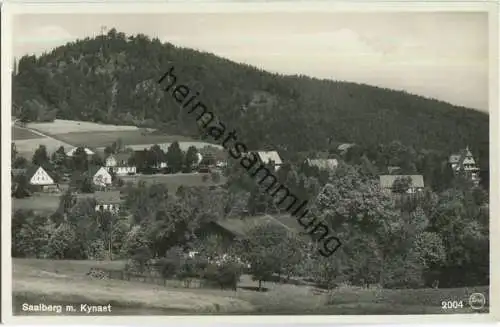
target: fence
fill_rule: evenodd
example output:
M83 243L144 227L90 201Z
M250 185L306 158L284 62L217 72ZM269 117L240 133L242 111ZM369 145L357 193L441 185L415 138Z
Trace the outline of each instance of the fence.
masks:
M192 278L180 280L163 278L157 271L149 271L144 274L136 273L124 270L97 268L91 268L87 275L97 279L111 279L145 283L158 285L162 285L166 287L177 288L209 288L215 286L208 281L196 278Z

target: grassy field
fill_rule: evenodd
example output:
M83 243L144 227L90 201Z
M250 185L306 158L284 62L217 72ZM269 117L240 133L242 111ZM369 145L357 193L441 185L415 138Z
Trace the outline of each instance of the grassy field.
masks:
M59 140L50 137L46 137L36 133L28 129L13 126L11 129L12 136L12 140L16 145L17 150L19 156L22 156L30 160L36 149L41 145L45 145L49 153L56 151L60 146L64 146L66 148L71 148L71 145Z
M137 130L115 131L97 131L73 132L54 135L60 140L76 146L85 146L99 148L103 148L110 145L118 139L121 139L124 145L128 146L133 145L148 145L147 148L154 144L168 143L176 141L193 141L191 138L180 136L161 134L146 131L142 129L135 129Z
M202 148L209 145L221 148L220 146L204 142L200 142L192 138L183 136L163 134L155 130L130 126L99 124L90 122L63 120L55 120L54 122L42 123L30 123L26 125L26 128L12 127L12 138L16 145L19 155L31 159L34 152L40 145L45 145L49 154L56 151L60 146L64 147L66 151L77 146L85 146L97 149L103 151L105 147L109 146L120 138L125 146L134 150L142 150L157 144L166 152L171 142L178 141L182 150L185 151L191 146ZM40 132L46 137L36 133Z
M21 128L16 126L12 126L11 129L12 136L11 136L13 141L24 140L33 139L37 139L42 138L42 136L31 131L27 129Z
M38 195L34 195L30 197L21 199L12 198L12 210L18 210L22 209L27 210L34 210L38 212L45 213L53 213L58 208L60 201L60 196L56 195L49 195L42 194Z
M236 298L230 294L218 294L190 292L185 292L180 289L169 289L159 286L113 280L91 280L85 275L91 267L104 266L108 268L115 267L123 267L123 262L64 261L13 259L13 309L15 314L22 314L21 303L74 304L87 303L97 305L104 305L111 304L114 309L112 314L126 313L131 308L136 312L160 314L175 313L173 314L208 312L250 312L254 309L248 302Z
M138 130L138 127L134 126L114 125L105 124L101 124L90 122L67 120L63 120L57 119L52 122L40 123L31 123L27 124L27 127L32 129L37 130L45 134L55 135L76 132L97 132L112 131L116 132L121 131L131 131Z
M140 181L144 181L148 185L159 183L162 184L166 184L170 192L176 192L177 188L182 185L187 186L210 186L215 185L222 184L226 182L226 178L223 176L221 176L220 182L216 184L211 179L210 174L200 173L191 173L187 174L164 174L146 175L124 176L121 177L125 183L129 182L133 182L135 184ZM204 183L203 179L204 174L208 176L208 180Z
M350 287L337 289L330 295L315 295L310 287L278 284L269 282L263 283L267 292L256 292L247 289L258 285L248 276L243 276L237 291L206 289L171 288L143 283L114 280L91 280L85 274L93 267L101 267L111 269L120 269L125 263L121 261L81 261L30 259L13 259L13 302L15 314L24 314L20 309L22 303L71 304L87 303L97 305L112 305L114 314L119 315L142 314L146 315L207 314L318 314L332 315L353 314L430 314L473 313L466 302L463 309L449 310L441 310L441 301L467 298L471 292L489 293L487 287L447 289L396 290L364 289Z
M118 139L121 139L124 145L135 150L141 150L145 148L150 148L153 144L158 144L166 151L171 142L179 141L181 147L185 152L191 145L200 148L211 144L203 142L199 142L189 137L161 133L152 129L140 128L133 126L99 124L90 122L63 120L55 120L54 122L46 123L33 123L27 124L27 127L52 137L60 142L65 144L70 147L79 146L86 146L102 150L106 147L109 146Z

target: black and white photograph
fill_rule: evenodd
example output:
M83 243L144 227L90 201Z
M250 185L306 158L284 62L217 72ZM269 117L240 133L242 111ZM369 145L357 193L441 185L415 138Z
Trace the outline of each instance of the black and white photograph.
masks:
M491 31L492 14L485 10L412 10L334 11L323 4L304 10L286 10L284 3L273 10L163 10L143 12L112 5L98 12L17 10L3 12L2 60L9 60L1 78L9 80L9 97L2 100L3 146L6 156L2 163L4 199L10 203L2 215L3 245L10 251L11 287L12 317L43 316L77 319L92 316L353 316L456 315L491 316L490 213L490 162L490 115L493 109L491 83L498 76L492 73L492 40L499 31Z

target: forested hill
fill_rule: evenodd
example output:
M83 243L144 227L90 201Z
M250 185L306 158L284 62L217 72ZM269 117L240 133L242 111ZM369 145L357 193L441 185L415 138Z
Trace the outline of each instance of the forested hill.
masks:
M325 150L340 142L346 142L369 146L398 140L417 149L434 149L449 153L469 145L483 160L488 157L488 114L402 92L351 83L315 79L303 76L282 76L230 61L213 55L179 47L140 35L128 36L113 29L106 35L69 43L39 57L25 56L19 60L18 71L13 80L13 99L17 109L14 113L32 121L56 118L157 127L170 134L199 135L192 116L182 111L169 95L164 93L156 82L170 66L174 64L178 80L201 92L200 99L216 113L229 129L236 128L240 139L253 148L271 147L291 151Z

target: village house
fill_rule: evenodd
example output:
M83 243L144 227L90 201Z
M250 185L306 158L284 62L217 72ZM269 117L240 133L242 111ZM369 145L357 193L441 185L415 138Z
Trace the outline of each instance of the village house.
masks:
M233 242L247 238L248 232L255 227L262 226L266 224L270 224L284 228L289 232L296 234L301 237L304 237L304 241L310 242L310 240L304 232L303 228L298 222L296 218L286 214L274 216L269 215L261 215L243 218L239 217L233 217L216 220L207 223L201 226L196 233L200 239L204 239L208 237L218 237L224 249L225 248L229 248Z
M350 148L354 146L355 146L355 144L349 143L342 143L344 144L340 144L337 148L338 153L342 155L345 155L349 149Z
M268 164L272 162L274 163L274 167L276 171L277 170L282 166L283 162L277 151L255 151L257 152L253 152L262 164Z
M89 173L91 178L94 185L100 187L106 187L112 184L112 177L111 175L105 167L95 166L91 166L89 169Z
M67 152L66 154L68 157L72 157L78 148L79 147L75 147ZM85 147L84 150L87 155L87 156L91 156L95 154L95 152L94 152L88 148Z
M338 164L338 160L336 159L306 159L305 162L308 166L313 167L317 167L317 168L322 170L333 171L337 168Z
M111 174L111 171L118 176L132 175L136 174L137 170L136 165L130 165L129 163L130 153L119 153L117 154L112 154L108 156L105 160L105 166Z
M399 179L408 178L410 179L410 184L406 193L413 194L422 191L424 188L424 181L422 175L382 175L379 177L380 181L380 186L384 191L393 193L394 189L394 182Z
M466 177L470 178L472 182L476 185L478 185L480 180L479 175L479 169L475 160L468 146L467 145L466 149L461 150L458 154L454 154L450 155L449 159L449 163L451 167L455 174L457 174L462 171L464 172Z
M119 212L120 208L121 200L119 191L97 191L93 194L96 201L96 205L95 210L103 212L106 211L116 214Z
M227 161L227 153L214 147L207 146L199 150L198 154L199 156L198 166L201 168L202 167L214 168L215 167L219 168L223 168L227 167L228 162Z
M32 166L27 169L12 169L11 172L12 176L15 177L21 175L25 175L27 179L31 189L34 191L55 192L59 190L56 180L55 176L47 171L47 170L40 166Z
M388 174L391 175L397 175L401 173L401 167L397 166L388 166L387 169Z

